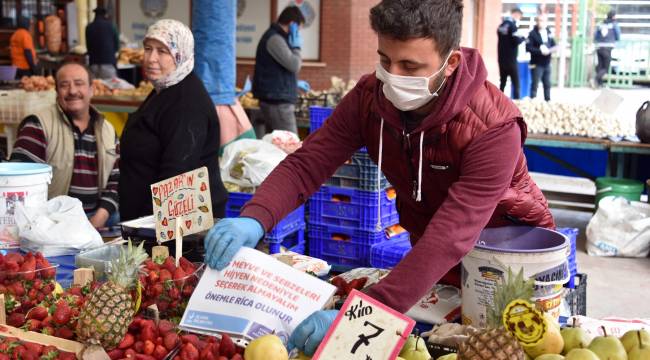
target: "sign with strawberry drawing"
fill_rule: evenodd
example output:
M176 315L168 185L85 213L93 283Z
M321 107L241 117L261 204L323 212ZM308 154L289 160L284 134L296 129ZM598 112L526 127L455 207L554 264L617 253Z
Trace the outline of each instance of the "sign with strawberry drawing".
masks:
M209 179L207 167L204 167L173 177L151 185L151 190L154 213L154 217L156 221L156 237L159 242L165 242L174 239L178 236L186 236L210 229L214 224L209 184Z

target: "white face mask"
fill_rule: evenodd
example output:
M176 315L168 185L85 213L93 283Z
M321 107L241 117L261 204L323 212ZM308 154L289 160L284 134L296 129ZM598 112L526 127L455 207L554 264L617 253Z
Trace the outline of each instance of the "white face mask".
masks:
M438 92L443 87L446 77L435 92L431 93L429 89L429 85L430 81L445 69L448 61L452 52L450 52L440 69L433 74L427 77L405 76L394 75L385 70L381 64L377 64L376 69L376 77L384 83L383 88L384 95L395 107L402 111L411 111L419 108L426 104L434 98L438 96Z

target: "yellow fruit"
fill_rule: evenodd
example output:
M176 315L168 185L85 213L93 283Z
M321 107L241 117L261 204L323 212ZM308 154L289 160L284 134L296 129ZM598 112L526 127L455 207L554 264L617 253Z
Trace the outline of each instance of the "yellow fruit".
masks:
M596 354L600 359L611 360L627 360L627 354L623 345L619 339L613 336L608 336L606 332L604 325L602 328L604 336L597 337L593 339L588 348L590 350Z
M525 352L532 358L536 358L541 355L548 354L559 354L562 352L564 345L564 341L559 328L555 325L557 321L549 315L545 313L544 320L547 324L547 330L542 340L539 344L532 346L526 345L522 345Z
M564 356L557 354L544 354L539 356L534 360L564 360L565 358Z
M286 348L280 339L280 338L273 334L269 334L260 337L252 341L246 348L244 355L244 360L288 360L289 356Z
M600 360L598 356L594 353L591 351L587 349L573 349L566 355L565 360Z
M650 346L650 332L643 330L630 330L623 335L620 339L625 349L629 354L634 348L640 347L639 340L639 335L643 343L646 347Z

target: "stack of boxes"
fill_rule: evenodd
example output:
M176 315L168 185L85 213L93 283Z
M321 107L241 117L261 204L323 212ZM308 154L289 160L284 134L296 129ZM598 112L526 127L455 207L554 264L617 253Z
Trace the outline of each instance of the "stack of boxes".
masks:
M265 236L264 241L268 246L271 254L280 252L281 247L297 253L304 254L305 250L305 227L306 229L304 205L295 210L283 219L269 232ZM226 206L226 218L238 217L244 204L252 198L253 194L243 193L231 192Z
M332 265L335 270L344 271L352 268L370 266L371 249L373 245L388 241L395 242L408 240L408 233L399 227L399 217L397 212L395 192L382 174L377 185L378 168L372 161L364 148L353 155L349 161L338 169L334 176L309 199L309 223L308 227L309 255L326 261ZM327 108L311 107L311 132L315 131L331 113L332 109Z

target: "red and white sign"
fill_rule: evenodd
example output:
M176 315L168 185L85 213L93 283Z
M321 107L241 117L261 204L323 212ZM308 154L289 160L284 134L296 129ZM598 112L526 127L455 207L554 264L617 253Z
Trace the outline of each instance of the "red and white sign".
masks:
M338 359L355 360L386 360L395 359L398 355L415 324L414 320L390 308L376 300L356 290L353 290L342 307L334 322L314 356L312 360Z

